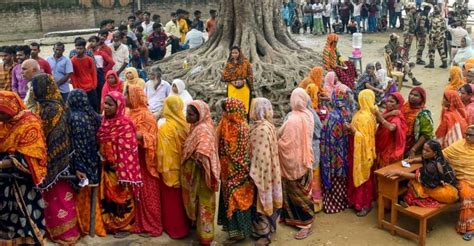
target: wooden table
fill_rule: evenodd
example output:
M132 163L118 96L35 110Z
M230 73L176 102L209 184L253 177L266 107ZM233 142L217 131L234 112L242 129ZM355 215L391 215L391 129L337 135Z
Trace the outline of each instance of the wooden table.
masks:
M384 176L388 171L395 170L399 170L407 172L413 172L422 166L421 164L413 164L408 168L402 167L401 162L397 162L390 165L375 171L377 179L378 187L378 228L385 228L389 229L392 235L395 235L396 229L398 214L397 204L399 195L403 194L406 190L406 186L400 187L400 183L406 180L405 178L397 176L393 176L389 178ZM384 200L389 200L390 206L390 221L385 220L384 216L384 212L385 206Z

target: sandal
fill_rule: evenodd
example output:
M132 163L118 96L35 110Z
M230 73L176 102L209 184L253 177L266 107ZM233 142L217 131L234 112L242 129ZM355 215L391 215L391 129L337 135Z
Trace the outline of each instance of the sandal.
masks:
M312 234L312 230L309 228L306 228L302 229L298 232L295 234L294 238L297 240L301 240L305 239L310 235Z
M468 231L470 232L466 232L463 236L463 239L466 241L471 241L472 239L473 233L472 231Z
M130 234L129 232L118 232L114 234L114 238L115 238L119 239L128 237Z
M257 240L254 244L256 246L267 246L271 244L271 239L266 237L261 237L261 238Z
M367 216L370 211L370 209L365 208L355 214L358 216L359 217L363 217Z

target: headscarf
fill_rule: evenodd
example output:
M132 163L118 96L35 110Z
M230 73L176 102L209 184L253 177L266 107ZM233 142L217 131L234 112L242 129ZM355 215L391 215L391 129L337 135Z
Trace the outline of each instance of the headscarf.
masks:
M332 95L332 99L334 106L333 110L329 113L328 118L324 121L321 133L321 177L324 186L328 189L332 189L332 179L335 177L346 177L348 165L348 156L349 140L347 135L344 131L344 123L349 122L348 105L348 96L347 92L348 86L337 86Z
M248 84L250 88L253 88L254 78L253 73L252 66L247 58L246 59L239 47L233 46L231 50L237 49L239 52L239 56L236 63L233 63L231 53L225 65L221 79L222 82L228 82L235 81L239 79L245 79Z
M34 114L28 111L22 101L16 93L7 91L0 91L0 112L1 112L13 118L7 122L0 122L0 153L7 153L12 155L16 152L26 157L27 168L18 162L14 161L13 164L16 168L31 175L33 183L37 186L42 183L47 173L47 156L45 140L41 124L41 120Z
M309 97L304 90L300 88L296 88L292 93L290 99L290 103L292 111L288 118L281 127L278 134L279 136L278 143L280 164L283 177L289 180L297 180L307 173L307 171L312 169L313 158L312 139L314 128L314 118L311 112L307 108Z
M120 92L113 91L106 94L117 104L117 109L116 114L110 118L103 117L101 125L98 131L97 136L99 142L102 146L101 147L104 151L104 155L107 161L114 167L119 183L132 185L133 192L135 197L139 197L139 186L142 185L142 180L138 156L138 147L136 137L136 129L131 119L125 115L125 104L126 100L124 95Z
M129 67L125 69L125 78L124 89L126 89L128 85L132 85L137 86L143 89L145 88L145 81L139 77L137 70L133 67ZM126 75L130 73L134 77L130 80L126 78L128 77Z
M278 142L275 128L272 123L273 111L271 102L265 98L254 98L252 104L250 114L251 118L254 123L251 128L250 132L251 154L251 160L250 175L254 182L258 192L257 205L257 212L270 216L274 213L274 209L281 208L283 203L282 193L280 164L278 154Z
M467 80L466 79L468 78L466 78L469 71L473 68L474 68L474 63L470 63L466 62L464 65L463 70L463 74L462 74L465 81L467 84Z
M377 110L375 104L375 95L373 91L369 89L365 89L359 93L358 100L360 109L355 113L351 124L355 130L354 135L353 167L352 174L353 172L353 182L355 187L358 187L366 182L370 176L370 171L376 158L375 143L375 133L377 125L373 111Z
M325 67L327 71L331 71L334 70L337 64L338 55L337 46L337 42L339 38L337 34L332 33L327 36L327 38L326 45L323 51L323 62Z
M305 89L306 89L308 85L313 84L315 84L318 89L320 90L322 89L323 75L323 68L320 66L315 66L315 67L311 69L307 76L299 83L299 87Z
M38 113L42 121L43 131L46 139L47 151L47 174L43 182L40 186L41 190L48 188L55 183L60 176L68 171L70 160L69 154L71 153L70 130L67 121L67 116L65 113L61 95L57 86L57 85L51 75L45 74L38 74L32 80L33 92L39 108Z
M472 48L472 41L468 34L463 38L465 39L466 47L458 49L454 58L453 59L453 63L457 64L459 67L463 67L463 66L469 58L474 58L474 51Z
M396 125L396 129L392 131L380 124L376 132L376 148L381 166L382 167L391 163L402 159L404 154L406 142L406 134L407 130L406 119L402 113L394 115L387 117L386 115L391 112L388 107L384 113L384 118L389 122ZM398 106L397 110L401 112L405 101L403 97L399 92L395 92L390 95L398 102Z
M101 111L103 110L103 106L105 102L105 98L108 94L108 93L113 91L122 92L124 88L123 83L120 79L116 72L112 70L108 71L105 77L105 83L102 89L101 98ZM115 77L116 84L115 85L111 85L108 80L108 77L111 75Z
M449 107L443 107L441 114L441 118L440 123L435 133L438 139L442 139L441 143L443 147L447 147L451 143L459 139L463 138L463 134L467 127L467 115L465 111L465 107L457 91L452 90L448 90L444 92L444 97L449 101ZM454 130L449 136L447 135Z
M402 109L402 113L403 113L406 120L407 128L407 139L413 137L414 135L414 128L416 119L418 114L421 110L425 108L426 100L426 91L421 87L418 86L413 88L410 92L410 95L413 91L417 91L421 96L422 101L421 101L420 105L417 106L411 105L409 101L404 104Z
M179 79L174 79L171 86L176 85L177 89L178 89L178 93L174 93L174 92L172 89L170 95L175 95L181 97L182 100L184 104L183 111L184 109L184 113L186 116L186 109L187 107L193 100L192 96L189 93L185 88L186 86L184 81Z
M183 102L179 96L168 96L165 100L163 110L163 118L166 120L164 124L159 127L158 138L157 159L158 157L158 171L162 176L164 183L169 187L173 187L177 188L180 187L180 168L183 155L182 156L183 145L187 137L189 130L189 125L186 120L183 111Z
M204 170L206 183L209 188L214 191L218 191L218 186L220 179L220 166L218 154L217 138L211 117L209 106L204 101L198 100L194 100L189 105L195 107L199 115L199 119L196 123L192 124L189 134L183 146L183 153L182 164L190 158L197 160L200 163Z
M445 87L445 90L452 90L457 91L465 82L462 76L462 71L460 67L454 66L450 68L450 80L449 84Z
M469 84L470 87L472 92L473 92L471 96L470 101L466 106L465 104L465 110L467 115L468 123L469 125L474 124L474 84Z
M137 86L130 85L127 92L130 108L129 106L128 116L132 121L136 128L137 133L141 133L143 137L143 142L137 144L144 150L145 154L145 163L148 171L152 176L159 177L156 164L156 152L157 146L156 137L158 133L158 127L155 119L152 113L148 110L147 103L147 98L143 89Z
M357 84L357 89L356 93L360 93L361 90L367 89L366 86L367 83L376 88L379 82L378 80L370 75L368 70L371 69L373 69L375 73L375 65L372 63L368 63L364 72L359 78ZM378 99L377 95L376 94L376 99Z
M443 154L449 163L455 171L456 177L459 181L465 182L474 187L474 165L472 165L474 162L474 145L467 143L466 139L461 139L448 146L443 150Z
M99 180L98 172L100 164L100 160L97 153L98 149L98 143L96 138L96 134L100 126L101 118L93 109L89 102L86 92L80 89L77 89L70 92L67 102L68 110L68 121L71 131L71 140L73 152L71 162L74 169L86 174L91 184L98 184Z
M332 95L334 89L336 85L336 73L333 71L331 71L327 73L324 79L324 89L328 95Z
M238 99L232 98L226 98L222 103L224 113L217 130L219 148L218 148L221 167L221 173L223 200L227 209L226 214L229 219L236 209L243 211L249 209L253 202L253 192L254 188L249 173L250 169L249 148L249 129L246 120L246 113L244 103Z

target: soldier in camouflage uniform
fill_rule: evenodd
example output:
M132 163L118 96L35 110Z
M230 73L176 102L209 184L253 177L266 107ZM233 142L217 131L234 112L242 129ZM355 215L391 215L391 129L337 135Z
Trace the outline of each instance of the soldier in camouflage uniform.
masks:
M422 83L417 80L414 76L412 70L413 67L414 69L415 64L410 62L402 56L401 52L404 50L404 46L403 48L398 41L399 37L394 33L393 32L390 36L390 40L386 46L385 47L385 51L390 57L391 63L392 61L392 66L393 68L397 68L403 72L404 76L403 80L406 81L405 78L406 74L411 79L414 86L418 86L422 84ZM405 52L406 54L406 49Z
M461 27L466 28L467 18L469 17L470 13L467 4L464 0L455 0L457 1L453 4L454 14L455 12L454 18L456 22L460 23Z
M442 64L439 68L447 68L447 60L446 53L444 48L445 38L445 33L447 30L446 24L444 19L441 15L440 9L438 6L434 6L434 11L430 17L431 19L431 28L429 38L429 57L430 61L428 65L425 66L425 68L434 68L434 63L435 53L437 49L441 58Z
M405 51L403 55L403 59L405 60L409 60L409 52L411 48L412 43L416 33L416 9L414 5L410 4L405 7L405 10L407 14L405 19L405 23L404 28L405 26L404 35L404 47Z
M416 34L418 46L417 53L416 55L417 59L416 64L420 65L424 65L426 64L422 59L423 52L425 48L426 44L426 38L428 31L429 33L430 26L428 16L431 9L431 5L425 5L422 12L418 13L416 20Z

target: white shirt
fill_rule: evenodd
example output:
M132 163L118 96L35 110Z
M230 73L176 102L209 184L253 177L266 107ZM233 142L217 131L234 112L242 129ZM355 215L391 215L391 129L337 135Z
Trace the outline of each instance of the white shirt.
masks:
M171 90L171 86L169 82L163 80L162 79L160 84L155 91L154 85L154 81L151 80L146 83L145 88L145 93L147 97L148 101L148 108L152 113L156 113L161 112L162 109L166 98L170 94Z
M314 11L323 10L323 6L320 2L319 4L316 3L312 5L313 12ZM322 12L314 12L314 13L313 17L316 18L322 18Z
M179 38L181 36L180 29L178 24L173 22L174 21L169 21L165 26L165 28L164 28L167 35L170 36L172 35Z
M146 22L144 20L141 25L143 28L146 35L145 36L153 32L153 26L154 22L152 21L151 20L149 24L144 23Z
M394 11L398 13L399 12L401 12L403 5L404 4L400 1L401 2L395 1L394 7Z
M190 49L195 48L201 46L204 42L204 33L194 28L186 34L185 43L186 44L188 44Z
M118 71L122 66L125 63L129 63L129 50L127 46L123 44L120 45L117 50L114 48L113 43L109 45L107 45L111 48L112 52L112 57L115 63L114 67L113 68L114 71Z
M328 5L327 3L323 12L323 16L326 17L331 17L331 12L332 8L330 3L328 3Z
M363 4L362 3L358 4L352 3L354 11L353 9L353 16L360 16L361 14L361 9Z
M461 27L452 28L449 26L448 26L447 30L451 33L452 37L451 45L453 46L457 46L457 47L461 46L461 41L464 37L468 35L468 33L466 30Z

